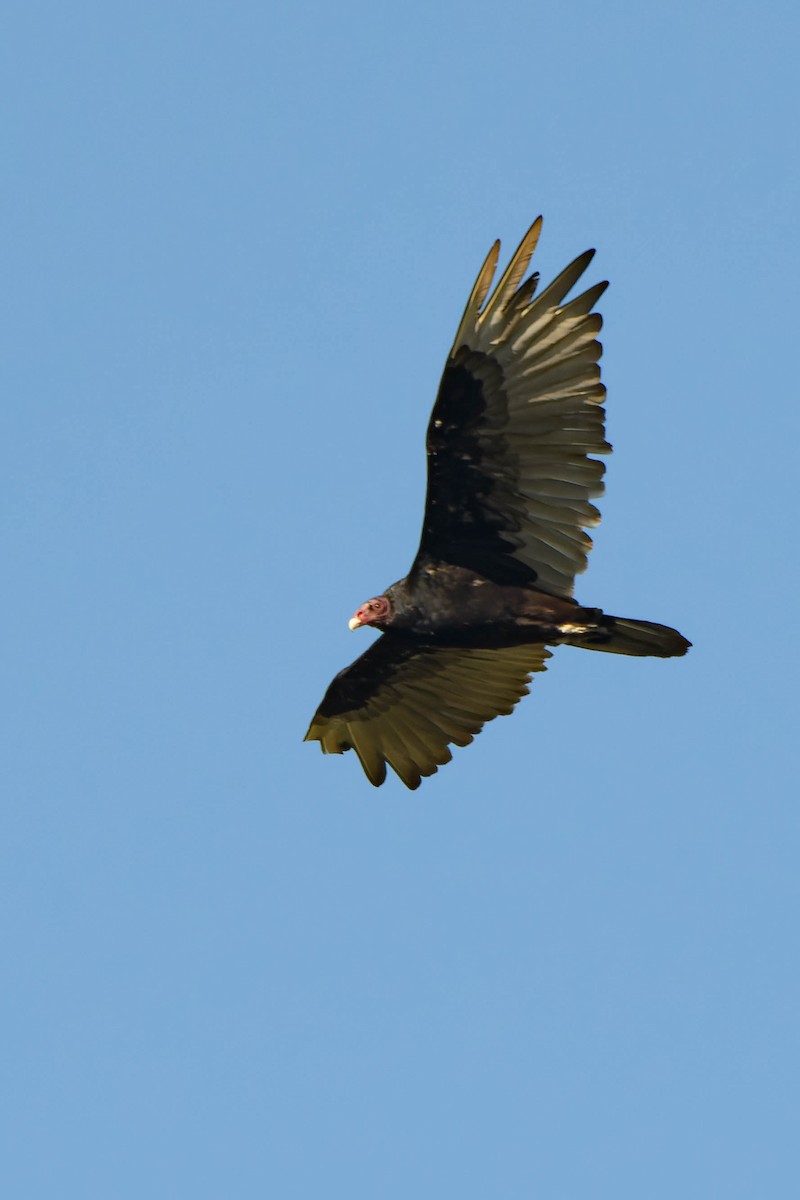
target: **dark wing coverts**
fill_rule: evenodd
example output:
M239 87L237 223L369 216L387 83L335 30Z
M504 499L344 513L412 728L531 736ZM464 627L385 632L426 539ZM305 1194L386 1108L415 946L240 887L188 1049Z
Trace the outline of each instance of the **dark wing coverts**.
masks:
M486 721L510 712L527 690L530 673L543 670L551 652L539 644L493 649L452 647L384 635L333 681L309 728L305 740L319 740L325 753L340 753L353 747L370 781L377 787L385 781L387 762L410 789L418 787L420 780L451 759L448 743L464 746L470 743Z
M535 299L536 275L521 284L542 227L540 217L529 230L483 310L496 266L500 243L493 246L470 296L443 375L428 430L428 490L421 542L412 573L443 561L472 569L501 584L536 583L537 587L561 596L572 596L575 575L585 569L591 538L583 531L600 520L591 500L602 492L603 464L587 456L610 451L604 433L603 387L598 362L602 349L596 338L603 321L592 309L607 285L599 283L562 307L561 303L590 263L594 251L583 253Z

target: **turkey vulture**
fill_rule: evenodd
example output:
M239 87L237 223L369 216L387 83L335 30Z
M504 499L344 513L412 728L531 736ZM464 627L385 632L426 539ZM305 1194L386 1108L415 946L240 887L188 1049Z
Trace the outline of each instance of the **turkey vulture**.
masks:
M427 431L428 484L421 540L410 574L361 606L349 622L350 628L371 625L384 635L332 681L305 737L319 742L325 754L354 749L371 784L382 785L388 763L411 790L451 758L449 744L467 746L486 721L511 712L534 672L545 670L550 645L564 644L626 655L667 657L685 654L691 644L676 630L653 622L613 617L573 600L574 576L585 569L591 542L584 528L598 524L601 515L591 501L603 491L604 464L589 455L608 453L599 365L601 316L593 310L607 283L597 283L567 303L563 302L592 260L593 249L577 257L537 297L538 272L524 279L541 230L541 216L533 223L488 300L501 244L495 241L473 287L445 367Z

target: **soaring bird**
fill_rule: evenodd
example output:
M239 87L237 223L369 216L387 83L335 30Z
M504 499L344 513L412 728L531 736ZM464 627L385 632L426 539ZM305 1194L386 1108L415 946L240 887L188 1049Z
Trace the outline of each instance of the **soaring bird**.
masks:
M420 545L408 575L359 607L348 626L377 628L383 635L332 681L305 735L331 754L354 749L371 784L383 784L388 763L411 790L452 758L448 745L467 746L486 721L510 712L527 690L532 673L545 670L550 646L567 645L625 655L667 657L684 655L691 644L675 629L649 621L616 617L579 605L573 597L575 575L585 569L591 540L585 531L601 518L592 500L603 492L604 464L591 456L611 452L604 431L604 387L600 381L601 317L594 307L608 284L600 281L565 304L565 300L592 260L593 249L579 256L537 295L538 272L525 278L541 229L541 216L531 226L491 294L501 243L494 242L472 289L444 369L427 432L427 492Z

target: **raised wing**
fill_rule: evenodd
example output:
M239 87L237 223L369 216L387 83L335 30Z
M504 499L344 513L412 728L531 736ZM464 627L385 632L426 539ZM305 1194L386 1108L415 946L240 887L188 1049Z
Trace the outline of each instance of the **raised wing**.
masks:
M464 648L422 643L391 634L382 636L357 660L334 678L312 722L304 740L318 740L324 753L340 753L354 748L370 783L379 787L385 780L387 762L410 790L452 758L448 745L466 746L487 720L509 713L526 692L531 673L543 670L550 653L543 645L533 644L503 648Z
M445 561L474 570L501 584L528 583L560 596L572 596L575 575L585 569L591 541L584 528L598 524L601 515L590 501L602 492L603 464L590 456L611 451L604 434L603 388L598 362L603 348L596 339L603 319L591 310L608 284L598 283L567 304L561 304L589 264L594 252L589 250L574 261L535 299L537 274L522 282L539 235L542 218L538 218L523 240L491 296L486 300L496 267L500 242L494 244L472 291L445 368L427 432L428 487L421 543L411 574Z

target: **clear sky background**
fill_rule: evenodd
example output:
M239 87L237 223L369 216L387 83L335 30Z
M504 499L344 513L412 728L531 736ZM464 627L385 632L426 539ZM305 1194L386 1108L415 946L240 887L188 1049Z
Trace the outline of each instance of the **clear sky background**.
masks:
M3 19L2 260L3 713L0 1193L16 1200L517 1198L657 1200L790 1196L797 1185L800 849L797 787L798 23L796 3L469 3L11 3ZM611 456L595 553L577 592L585 603L678 626L696 645L684 661L637 660L560 650L512 717L497 721L414 795L393 779L374 792L352 755L326 758L301 738L330 678L371 641L345 626L356 605L407 571L418 540L425 484L424 431L444 358L479 264L496 235L508 253L540 210L546 219L536 265L549 276L590 244L599 248L588 278L612 280L602 304Z

